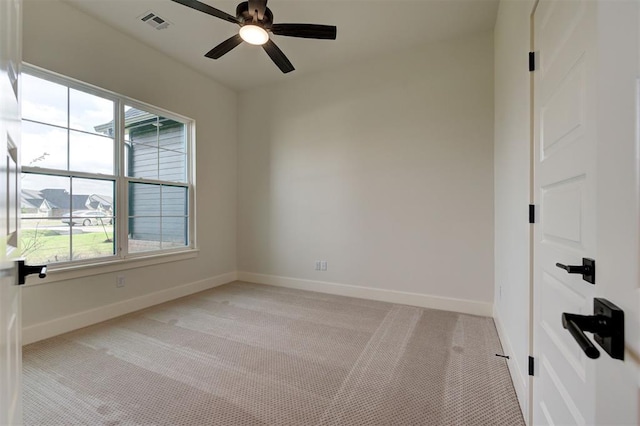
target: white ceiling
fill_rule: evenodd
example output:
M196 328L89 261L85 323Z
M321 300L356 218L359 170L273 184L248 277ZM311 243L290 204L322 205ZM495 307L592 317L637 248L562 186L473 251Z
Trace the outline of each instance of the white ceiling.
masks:
M238 26L167 0L65 0L69 4L234 89L242 90L336 67L346 64L385 56L439 40L458 37L493 28L497 14L498 0L271 0L268 5L274 15L274 23L310 23L336 25L338 29L336 41L303 39L271 35L273 39L297 69L289 74L283 75L260 47L242 44L218 60L207 59L203 55L217 44L237 33ZM169 28L159 31L140 21L139 17L150 10L171 23ZM202 2L233 15L240 0L201 0Z

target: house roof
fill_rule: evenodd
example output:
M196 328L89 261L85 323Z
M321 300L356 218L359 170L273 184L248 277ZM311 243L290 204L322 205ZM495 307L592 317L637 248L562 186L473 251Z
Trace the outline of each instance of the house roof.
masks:
M125 128L129 128L152 123L158 119L158 116L145 111L139 110L135 108L130 108L126 110L124 115L125 121ZM113 131L114 124L113 120L103 124L94 127L95 131L100 133L109 134Z
M26 199L42 199L40 192L41 191L36 190L22 189L22 197Z
M87 204L93 209L97 209L101 207L104 208L111 208L112 204L113 204L113 200L111 196L107 196L95 194L91 194L88 198Z
M67 209L69 206L69 200L71 196L71 209L73 210L86 208L87 204L88 195L72 195L67 191L63 189L44 189L41 191L42 198L48 201L52 208Z
M23 197L21 197L21 208L34 209L38 209L42 208L42 205L46 203L46 200L39 198L41 199L31 198L27 198Z
M21 194L21 208L42 208L43 204L52 209L68 209L71 201L71 210L88 209L94 209L101 208L106 209L111 208L113 201L112 197L103 195L95 194L88 195L84 194L75 194L72 196L67 190L63 189L48 188L40 190L22 189Z
M41 196L39 191L33 190L22 189L21 194L21 208L36 208L34 209L40 208L44 200Z

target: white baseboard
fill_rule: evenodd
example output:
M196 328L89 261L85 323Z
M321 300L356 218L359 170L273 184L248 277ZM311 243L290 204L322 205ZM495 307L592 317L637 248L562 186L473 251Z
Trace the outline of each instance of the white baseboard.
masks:
M512 355L515 353L510 340L503 327L502 322L497 310L495 310L493 316L499 338L503 347L504 354L510 356L507 364L522 412L526 424L529 418L528 411L528 386L527 388L528 377L523 374L524 369L521 368L520 362L525 362Z
M103 306L45 322L22 328L22 339L24 345L38 341L114 318L129 313L215 287L237 280L237 275L235 271L206 279L151 293Z
M493 307L491 303L460 299L450 298L390 290L319 281L269 275L238 271L237 276L240 281L306 290L338 295L409 305L427 308L450 311L483 316L492 316Z

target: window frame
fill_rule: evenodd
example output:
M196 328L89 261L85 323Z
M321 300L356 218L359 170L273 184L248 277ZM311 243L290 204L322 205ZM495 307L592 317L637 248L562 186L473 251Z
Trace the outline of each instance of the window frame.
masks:
M195 185L195 120L134 99L24 62L21 69L23 73L112 101L114 105L113 165L113 175L72 171L20 165L20 173L55 176L70 178L84 178L114 181L114 236L115 240L114 255L81 260L52 263L47 270L55 276L41 281L42 283L120 270L196 257L198 252L196 233ZM185 127L185 138L186 170L185 182L179 182L126 176L125 155L125 106L136 108L172 120L183 123ZM129 182L162 185L187 188L187 202L188 244L182 247L144 251L132 253L129 250ZM21 117L21 120L50 125ZM67 114L69 114L69 99L67 99ZM58 274L58 272L72 272L65 274ZM67 122L67 132L71 123ZM64 127L52 125L61 129Z

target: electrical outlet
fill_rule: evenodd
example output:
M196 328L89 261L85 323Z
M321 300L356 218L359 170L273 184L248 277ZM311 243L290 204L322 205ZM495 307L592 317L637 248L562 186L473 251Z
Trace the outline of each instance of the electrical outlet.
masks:
M320 271L321 269L321 261L316 261L315 264L315 269L316 271Z
M327 261L321 261L321 270L323 271L327 271Z
M123 276L118 276L116 280L116 286L117 288L121 288L125 286L125 277Z

